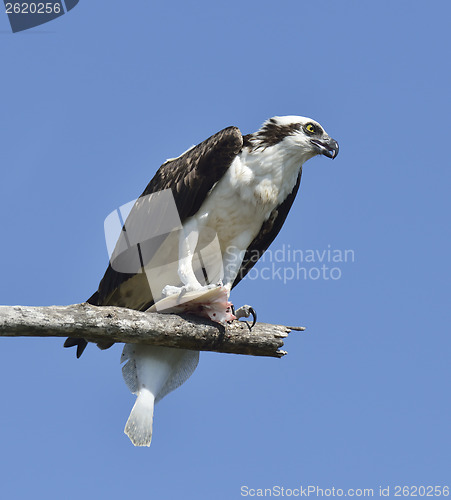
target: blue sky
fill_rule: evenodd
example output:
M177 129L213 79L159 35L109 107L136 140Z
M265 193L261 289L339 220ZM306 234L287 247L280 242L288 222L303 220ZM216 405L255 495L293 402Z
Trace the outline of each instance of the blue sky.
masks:
M353 250L354 262L339 263L341 279L244 280L231 296L235 304L253 303L261 321L308 326L306 333L292 333L285 345L290 354L281 360L203 352L192 379L157 405L151 449L134 449L122 431L134 400L122 380L119 362L121 345L103 352L91 345L79 361L72 350L62 350L62 339L2 339L0 441L2 498L148 498L225 499L240 498L240 487L263 488L317 485L322 488L374 488L399 485L451 485L450 389L449 192L450 43L448 2L266 1L228 2L82 2L69 14L30 31L11 35L6 15L0 15L1 93L0 203L2 226L0 304L49 305L82 302L95 290L108 262L102 224L108 213L139 195L160 164L228 125L236 125L247 134L272 115L297 114L317 119L341 145L338 159L315 158L305 165L300 193L273 248Z

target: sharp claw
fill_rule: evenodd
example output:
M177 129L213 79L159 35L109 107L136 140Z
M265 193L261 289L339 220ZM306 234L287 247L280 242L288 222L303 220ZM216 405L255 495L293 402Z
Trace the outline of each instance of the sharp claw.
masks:
M233 308L233 313L236 317L238 320L243 317L248 318L251 314L253 319L251 326L247 321L243 321L246 323L250 331L254 327L257 321L257 314L253 307L249 306L241 306L236 312Z
M257 321L257 314L255 310L254 310L251 306L249 310L253 317L253 321L251 326L250 327L250 331L254 327Z
M177 303L179 304L184 296L188 291L187 287L185 286L183 286L179 295L177 298Z

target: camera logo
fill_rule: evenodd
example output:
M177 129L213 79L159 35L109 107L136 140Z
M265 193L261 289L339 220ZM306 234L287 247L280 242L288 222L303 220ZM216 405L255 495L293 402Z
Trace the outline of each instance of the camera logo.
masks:
M15 0L10 1L4 0L5 7L5 11L8 16L12 31L14 33L30 29L53 20L63 15L73 8L78 4L79 0L46 0L42 2L35 0L23 0L19 1Z

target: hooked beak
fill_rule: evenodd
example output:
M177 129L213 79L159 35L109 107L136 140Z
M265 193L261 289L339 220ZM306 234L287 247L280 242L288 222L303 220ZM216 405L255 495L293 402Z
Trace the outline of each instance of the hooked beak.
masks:
M310 139L310 141L317 149L319 154L321 154L329 158L334 159L338 154L339 150L339 146L336 140L329 137L323 140L314 139Z

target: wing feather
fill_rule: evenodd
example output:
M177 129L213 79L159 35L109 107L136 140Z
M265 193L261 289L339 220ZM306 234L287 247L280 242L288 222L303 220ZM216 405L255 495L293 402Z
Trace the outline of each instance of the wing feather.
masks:
M179 157L164 163L158 170L135 204L130 213L125 224L127 231L133 231L134 227L145 221L150 224L160 224L163 218L154 217L149 208L149 204L139 201L148 195L170 189L173 195L181 223L198 211L209 192L225 173L236 156L241 151L243 144L243 138L239 129L233 126L222 130L186 152ZM95 305L113 305L140 310L144 310L152 305L153 299L146 277L144 273L124 273L116 271L110 264L101 280L95 300Z

